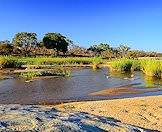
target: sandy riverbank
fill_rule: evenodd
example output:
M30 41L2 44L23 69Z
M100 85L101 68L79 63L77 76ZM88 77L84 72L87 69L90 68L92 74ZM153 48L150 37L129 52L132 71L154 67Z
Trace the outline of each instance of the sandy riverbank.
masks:
M110 100L98 101L80 102L58 105L57 108L61 110L65 110L71 109L75 111L82 111L86 112L90 114L99 115L97 116L111 117L115 119L120 120L121 122L141 127L148 129L152 129L162 131L162 96L152 96L150 97L142 97L138 98L122 99Z
M162 131L162 96L146 97L126 99L107 100L101 101L76 102L72 103L67 103L54 106L53 105L49 106L35 105L18 105L14 104L8 105L0 105L0 132L11 131L29 131L33 132L38 131L49 132L53 131L58 132L62 131L66 132L70 131L85 132L93 131L98 132L108 131L112 132L116 132L120 131L124 132L126 131L135 132L139 131L140 132L151 131L155 132L155 130Z

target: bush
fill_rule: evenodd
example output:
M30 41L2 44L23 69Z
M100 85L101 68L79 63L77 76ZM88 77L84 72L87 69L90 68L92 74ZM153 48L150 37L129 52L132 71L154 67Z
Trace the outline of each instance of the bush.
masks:
M0 55L11 55L11 54L13 50L13 46L10 44L0 42Z

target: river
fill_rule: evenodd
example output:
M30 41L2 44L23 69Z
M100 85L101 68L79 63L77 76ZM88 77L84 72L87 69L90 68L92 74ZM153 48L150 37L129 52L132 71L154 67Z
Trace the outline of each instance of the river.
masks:
M91 100L110 99L119 98L134 97L143 96L158 95L162 94L162 84L161 80L157 80L153 81L145 78L141 72L137 72L128 74L111 74L107 68L103 68L95 71L92 69L87 68L83 69L76 69L72 71L71 77L60 77L42 78L29 82L25 82L25 80L15 78L11 78L4 80L0 80L0 103L3 104L53 104L57 103L74 101ZM98 95L92 94L99 91L106 90L106 89L110 90L105 94L101 95L101 94Z

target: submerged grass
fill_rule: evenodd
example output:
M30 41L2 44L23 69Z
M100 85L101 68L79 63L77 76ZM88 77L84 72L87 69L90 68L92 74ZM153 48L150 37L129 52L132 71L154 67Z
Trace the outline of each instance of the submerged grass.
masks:
M35 77L39 77L44 76L42 77L49 76L64 76L69 77L71 74L71 72L67 70L63 69L59 69L55 70L51 70L49 71L47 70L42 71L28 72L24 72L17 75L21 78L23 78L27 80L33 79Z
M40 73L38 72L26 72L24 73L20 73L18 76L21 78L23 78L27 80L31 79L35 77L40 76Z

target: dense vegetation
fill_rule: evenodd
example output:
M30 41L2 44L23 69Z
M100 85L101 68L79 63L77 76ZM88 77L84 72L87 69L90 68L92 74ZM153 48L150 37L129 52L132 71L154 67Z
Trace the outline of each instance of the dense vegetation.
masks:
M102 58L106 58L108 59L126 57L130 58L147 57L154 57L161 56L161 54L160 53L152 52L148 52L137 50L133 50L125 44L123 44L118 47L112 47L108 44L104 43L101 43L97 45L93 45L88 48L85 48L78 46L71 40L67 37L59 33L46 33L41 40L38 40L37 35L36 33L28 32L20 32L16 34L15 34L11 41L6 40L4 41L0 41L0 55L24 56L33 56L31 57L43 55L44 56L71 56L88 57L101 56Z
M99 67L99 64L105 63L105 62L109 61L109 65L113 71L120 71L120 72L140 70L144 72L146 75L155 77L162 78L162 61L157 60L153 60L139 59L142 58L148 58L152 57L157 59L157 58L162 56L161 53L152 52L148 52L137 50L133 50L125 44L119 45L119 47L112 47L106 43L101 43L97 45L93 45L88 48L85 48L78 46L71 40L67 37L59 33L47 33L43 36L42 40L38 41L36 33L28 32L20 32L15 35L11 42L7 40L3 41L0 41L0 68L21 68L25 67L28 69L42 69L45 65L46 70L49 67L55 69L55 66L60 65L90 65L95 69ZM44 75L44 72L30 72L28 73L23 73L19 75L29 78L27 77L34 76L40 76ZM47 73L47 75L66 75L67 73L58 69L59 72Z
M146 75L151 77L162 78L162 62L161 60L153 59L118 59L120 60L115 60L111 62L108 63L111 68L112 71L124 72L131 71L139 70L143 71Z
M85 64L83 65L93 64L97 64L102 63L102 58L98 57L55 57L47 56L49 57L44 56L34 57L24 57L8 56L0 56L0 67L3 68L19 68L23 66L24 65L34 65L38 66L45 65L61 65L78 64L82 65Z

